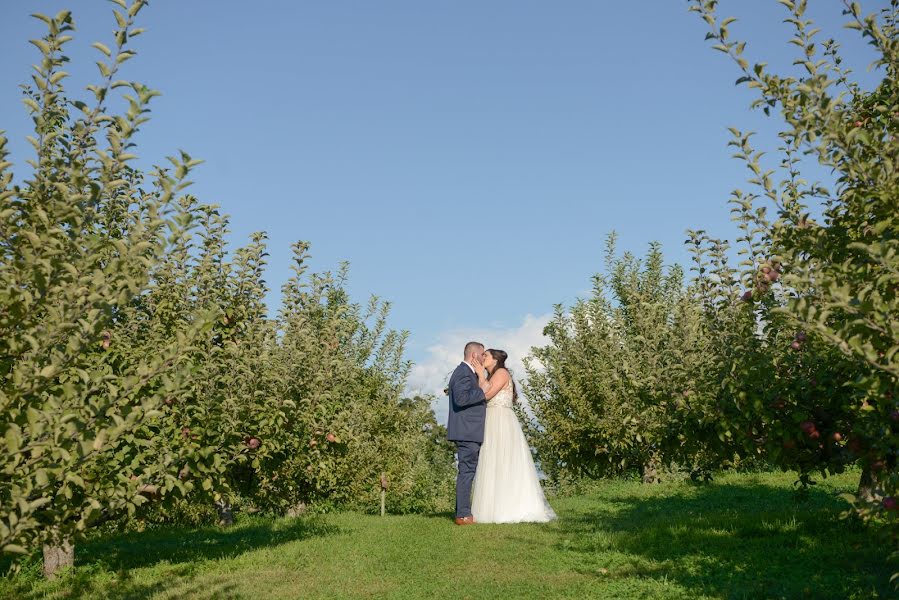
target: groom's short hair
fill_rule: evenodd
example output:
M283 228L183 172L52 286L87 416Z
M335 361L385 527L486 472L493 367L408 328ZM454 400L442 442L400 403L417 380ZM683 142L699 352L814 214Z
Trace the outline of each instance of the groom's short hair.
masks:
M471 341L466 344L464 351L464 357L467 357L469 354L477 349L484 350L484 345L479 342Z

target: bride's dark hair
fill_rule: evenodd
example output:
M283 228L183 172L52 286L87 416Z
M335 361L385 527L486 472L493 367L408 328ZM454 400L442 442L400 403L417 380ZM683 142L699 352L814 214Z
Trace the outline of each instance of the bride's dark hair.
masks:
M496 349L488 349L487 352L496 360L496 364L492 369L488 370L488 381L492 378L493 374L500 368L506 369L509 373L513 391L513 403L518 404L518 397L516 385L512 378L511 373L505 365L508 355L505 351Z

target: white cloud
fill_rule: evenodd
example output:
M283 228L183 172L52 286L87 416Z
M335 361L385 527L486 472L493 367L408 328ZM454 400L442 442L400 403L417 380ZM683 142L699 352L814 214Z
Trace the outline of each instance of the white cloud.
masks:
M541 316L527 315L520 326L513 328L493 328L454 330L444 332L438 336L437 343L427 348L428 357L420 363L413 365L407 387L408 394L432 394L437 396L433 406L439 423L445 423L448 409L448 398L443 394L443 390L453 369L461 362L464 345L469 341L475 340L483 343L489 348L502 349L508 353L507 366L513 374L516 382L520 382L525 376L523 360L530 352L531 347L546 345L548 341L542 331L554 315L549 313Z

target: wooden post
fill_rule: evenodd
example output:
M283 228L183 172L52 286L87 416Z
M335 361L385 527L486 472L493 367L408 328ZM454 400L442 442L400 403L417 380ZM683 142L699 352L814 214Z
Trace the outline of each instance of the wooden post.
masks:
M385 516L386 512L386 490L388 486L388 481L385 473L382 472L380 476L380 485L381 513L381 517Z

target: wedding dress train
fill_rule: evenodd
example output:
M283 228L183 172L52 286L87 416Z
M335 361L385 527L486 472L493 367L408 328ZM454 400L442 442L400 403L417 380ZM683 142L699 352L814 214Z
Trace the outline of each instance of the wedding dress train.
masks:
M476 523L547 522L557 517L545 498L529 447L513 407L513 390L511 381L487 403L484 438L473 485L472 512Z

